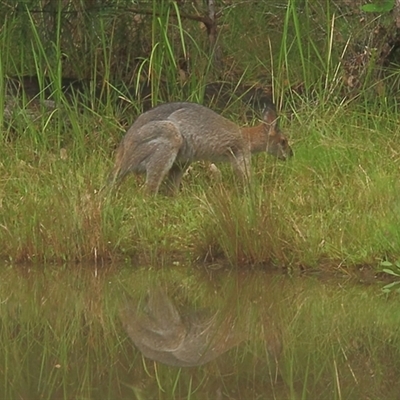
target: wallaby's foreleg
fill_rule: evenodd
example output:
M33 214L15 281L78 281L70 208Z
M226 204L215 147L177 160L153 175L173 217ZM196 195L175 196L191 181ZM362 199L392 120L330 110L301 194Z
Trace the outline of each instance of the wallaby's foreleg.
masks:
M231 162L233 167L236 174L240 179L243 183L249 183L251 179L251 175L250 162L251 157L250 152L243 152L239 151L241 152L232 153L230 159L231 157Z

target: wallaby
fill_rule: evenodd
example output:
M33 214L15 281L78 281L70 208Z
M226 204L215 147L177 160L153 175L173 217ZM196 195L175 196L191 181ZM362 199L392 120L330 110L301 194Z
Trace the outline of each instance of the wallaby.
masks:
M266 107L261 125L251 127L240 127L208 108L195 103L183 102L174 102L160 105L141 114L127 132L117 149L115 165L110 175L110 182L121 181L128 172L146 173L146 180L145 185L147 193L156 194L164 177L168 175L169 188L175 191L179 189L181 179L183 174L190 164L195 161L206 160L213 162L224 161L230 161L240 178L245 181L250 178L250 163L251 153L266 151L284 160L292 156L292 150L285 135L279 129L275 107L271 104Z

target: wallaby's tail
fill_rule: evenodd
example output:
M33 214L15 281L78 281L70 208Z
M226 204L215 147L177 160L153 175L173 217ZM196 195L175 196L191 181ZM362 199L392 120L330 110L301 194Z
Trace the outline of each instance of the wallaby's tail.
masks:
M107 180L107 184L108 186L112 186L119 182L124 175L124 172L121 173L122 167L122 161L124 153L124 141L122 140L116 152L115 164L113 169L110 173Z
M109 193L121 180L121 179L124 175L121 171L121 165L124 152L124 147L123 142L122 140L116 152L116 161L114 167L108 176L102 187L99 189L99 193Z

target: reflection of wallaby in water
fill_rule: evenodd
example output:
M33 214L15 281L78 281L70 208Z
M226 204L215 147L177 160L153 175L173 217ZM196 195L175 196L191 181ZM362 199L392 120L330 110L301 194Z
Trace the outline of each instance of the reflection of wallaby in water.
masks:
M158 288L151 291L144 309L140 311L135 305L127 303L121 311L121 319L128 334L136 346L142 353L146 357L172 366L187 367L202 365L214 359L247 339L248 335L245 329L240 329L236 323L236 319L231 315L223 316L218 312L210 316L204 311L197 311L182 317L163 289Z
M199 104L184 102L162 104L140 115L124 136L117 151L115 165L109 179L112 182L121 181L128 172L146 173L146 189L149 193L156 194L164 177L168 177L169 188L176 192L179 188L181 179L183 174L191 162L205 160L213 162L224 161L231 162L240 178L247 180L250 176L250 160L251 154L265 151L281 159L286 159L292 156L292 151L284 134L280 131L277 121L277 115L273 104L269 104L265 109L262 123L254 127L241 127L211 110Z
M146 357L169 365L187 367L201 365L209 362L238 344L245 339L245 335L234 330L234 321L230 318L223 320L216 315L207 316L202 312L194 312L187 316L181 316L163 289L157 288L150 292L147 303L142 311L138 310L134 305L126 304L121 313L121 318L128 334L136 346Z

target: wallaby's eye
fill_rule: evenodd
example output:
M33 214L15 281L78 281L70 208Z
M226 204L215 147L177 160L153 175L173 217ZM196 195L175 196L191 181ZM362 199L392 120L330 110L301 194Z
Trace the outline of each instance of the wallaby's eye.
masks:
M287 140L284 138L282 138L281 141L281 146L286 147L287 145Z

